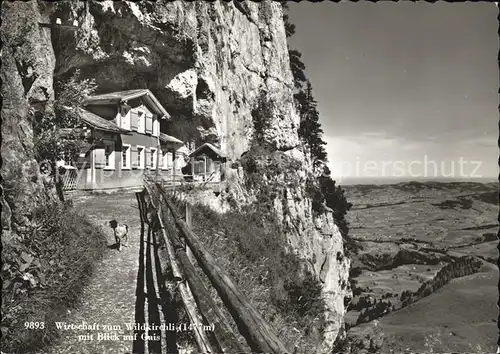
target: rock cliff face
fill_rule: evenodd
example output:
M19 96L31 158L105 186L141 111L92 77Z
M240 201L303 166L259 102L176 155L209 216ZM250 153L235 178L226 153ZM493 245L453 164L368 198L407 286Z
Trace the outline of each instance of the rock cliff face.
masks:
M339 230L335 224L331 212L316 218L311 216L311 200L301 197L297 190L294 194L290 192L284 207L289 210L285 218L289 218L290 225L294 225L295 231L290 233L289 238L291 247L303 258L308 261L310 267L323 284L322 293L326 303L325 316L325 330L322 335L322 341L317 348L317 352L324 353L330 353L337 337L343 337L343 321L346 310L346 298L351 298L352 294L348 281L350 261L343 253L343 240Z
M23 230L29 223L32 210L49 196L46 192L36 162L33 158L32 121L36 111L42 109L54 99L52 74L55 64L55 57L52 47L50 30L39 26L39 22L48 22L48 10L43 3L39 5L35 2L3 2L2 7L2 19L1 38L3 43L1 72L3 101L1 113L2 121L1 131L2 135L1 155L2 159L2 226L5 238L12 231Z
M263 91L273 103L270 123L263 133L264 140L276 149L301 162L304 168L296 173L298 180L303 182L310 165L300 147L297 133L299 118L293 103L293 79L291 74L281 5L276 2L173 2L85 2L48 5L32 2L3 5L9 28L3 30L4 49L2 74L4 99L10 103L2 109L3 124L2 134L13 139L1 144L11 148L1 151L5 166L9 159L19 159L25 163L30 162L30 146L22 145L31 135L28 111L30 106L53 99L52 80L70 75L74 69L80 69L83 78L95 78L100 92L140 88L150 88L171 114L172 122L168 123L174 134L183 139L218 143L228 156L230 165L249 149L255 131L251 113ZM305 196L304 187L287 193L284 199L275 201L276 209L282 212L284 222L294 225L295 231L290 233L290 245L307 263L324 284L323 294L327 302L326 317L327 325L317 352L328 352L343 325L344 297L349 296L348 281L349 260L343 256L342 238L330 214L314 219L311 212L311 201ZM57 26L51 29L38 26L37 22L55 23L58 18L64 26L77 24L76 28ZM241 174L229 174L235 190L241 190ZM13 8L24 9L28 17L13 12ZM13 172L4 169L4 179L13 178ZM25 180L21 186L37 186L35 182ZM15 158L11 151L22 151ZM18 31L28 31L26 37ZM23 206L13 199L14 205ZM26 140L18 134L26 134Z
M280 5L272 2L239 4L195 2L189 3L176 2L168 3L91 2L87 5L81 4L55 14L62 22L71 24L77 19L79 27L77 31L57 30L54 38L57 61L55 71L56 76L63 75L78 67L84 75L96 78L100 91L127 89L147 87L156 94L172 114L174 127L183 138L195 138L220 143L232 159L237 157L247 150L253 129L250 111L261 91L267 91L270 98L279 103L279 111L273 113L276 117L265 137L279 149L290 149L298 145L297 131L299 119L293 108L291 75Z

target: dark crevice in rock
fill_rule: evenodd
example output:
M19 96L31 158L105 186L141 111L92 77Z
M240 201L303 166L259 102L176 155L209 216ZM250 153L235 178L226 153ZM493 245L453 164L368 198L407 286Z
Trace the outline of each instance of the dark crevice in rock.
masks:
M23 87L25 96L27 96L28 93L33 85L33 84L37 77L38 77L36 73L33 72L33 67L30 65L21 60L16 59L15 62L16 67L22 82ZM15 56L15 53L16 49L14 48L13 47L13 52Z
M292 90L294 89L294 85L288 82L283 80L280 78L267 74L267 79L271 79L276 81L282 84L288 88Z
M285 152L298 148L302 146L302 144L298 144L290 147L285 147L275 149L278 151Z
M196 91L196 95L197 99L204 99L213 101L215 97L215 95L210 89L207 83L204 79L199 77L197 82Z
M197 116L197 119L198 117L200 123L200 127L205 131L216 127L213 121L210 117L201 116Z
M237 1L233 1L234 7L247 18L250 23L252 23L257 26L257 25L251 17L251 13L247 3L245 2L247 1L241 1L235 0Z
M325 265L329 264L327 263L329 259L329 255L327 252L325 255L325 258L321 265L320 270L320 275L319 277L321 282L324 283L325 283L326 279L325 277L328 271L328 267L325 268Z
M249 68L246 64L241 61L240 62L243 68L252 73L255 74L263 79L267 78L266 77L266 74L264 72L260 72L254 69Z
M168 109L172 117L176 117L175 121L171 120L164 123L168 132L172 135L186 142L191 141L199 135L197 128L200 124L199 117L195 117L192 111L192 107L184 106L176 106Z

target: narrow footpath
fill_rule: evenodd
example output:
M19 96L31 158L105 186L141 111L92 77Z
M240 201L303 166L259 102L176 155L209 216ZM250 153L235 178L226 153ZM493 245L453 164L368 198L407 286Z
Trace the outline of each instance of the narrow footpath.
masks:
M161 273L157 243L147 226L141 229L141 218L135 193L128 193L88 196L72 196L74 207L80 209L97 227L101 226L106 235L108 247L104 256L98 264L88 285L84 290L81 301L74 310L69 311L67 318L62 320L69 325L80 325L85 324L91 328L60 330L61 338L49 351L54 354L85 353L160 353L166 346L165 337L157 331L150 332L130 327L136 324L153 323L158 325L164 321L158 286L157 272ZM123 247L120 253L116 248L113 233L108 222L114 218L121 224L127 224L129 228L128 239L128 247ZM141 336L150 335L151 341L142 341Z

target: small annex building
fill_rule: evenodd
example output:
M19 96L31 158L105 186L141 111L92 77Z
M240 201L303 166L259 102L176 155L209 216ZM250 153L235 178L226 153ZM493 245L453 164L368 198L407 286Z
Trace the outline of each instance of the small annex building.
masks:
M192 178L194 181L213 182L219 182L225 180L226 156L220 149L209 143L204 143L189 154L190 165L190 169L192 172Z

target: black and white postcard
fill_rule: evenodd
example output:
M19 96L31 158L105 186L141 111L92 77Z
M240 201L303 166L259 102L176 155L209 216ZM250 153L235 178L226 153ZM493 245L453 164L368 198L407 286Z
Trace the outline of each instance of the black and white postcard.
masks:
M498 318L499 39L497 2L347 1L68 1L27 0L1 2L1 158L2 288L1 353L34 354L107 353L111 354L198 353L500 353Z

